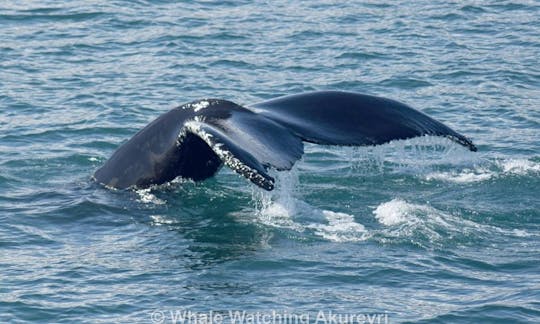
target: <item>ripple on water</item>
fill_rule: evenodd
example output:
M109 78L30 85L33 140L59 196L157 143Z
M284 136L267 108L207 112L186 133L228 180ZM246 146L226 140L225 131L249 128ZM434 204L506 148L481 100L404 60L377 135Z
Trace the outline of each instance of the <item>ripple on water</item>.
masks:
M431 2L353 3L321 0L313 2L272 1L218 2L131 1L99 2L4 1L0 13L0 227L1 322L73 322L77 321L146 322L154 309L225 310L229 309L314 311L318 308L343 312L387 313L391 322L538 322L540 204L539 109L539 6L528 2L488 2L457 5L440 1ZM92 182L91 175L119 145L162 112L189 101L212 97L248 104L283 95L312 90L349 90L398 99L436 118L473 140L480 150L475 155L446 140L428 137L391 143L383 147L347 148L306 145L306 154L291 173L273 173L279 184L274 192L262 192L225 167L216 177L199 184L182 180L144 190L109 190Z

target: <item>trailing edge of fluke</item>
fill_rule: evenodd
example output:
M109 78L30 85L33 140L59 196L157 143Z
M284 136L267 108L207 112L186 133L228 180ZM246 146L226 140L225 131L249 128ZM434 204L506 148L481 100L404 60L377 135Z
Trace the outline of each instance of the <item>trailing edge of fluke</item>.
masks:
M274 187L274 179L267 173L268 169L289 170L303 154L303 142L328 145L365 146L385 144L391 141L429 135L446 137L476 152L476 148L470 140L429 116L395 100L357 93L333 91L321 91L281 97L244 107L229 101L216 99L206 99L189 103L168 111L150 123L117 149L106 163L94 173L94 177L97 182L113 188L146 187L167 182L179 177L200 181L213 176L224 164L260 187L271 191Z

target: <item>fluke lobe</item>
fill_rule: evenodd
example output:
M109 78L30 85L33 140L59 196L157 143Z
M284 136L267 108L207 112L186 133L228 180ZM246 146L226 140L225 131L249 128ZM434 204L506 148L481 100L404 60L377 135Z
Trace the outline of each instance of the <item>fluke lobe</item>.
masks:
M270 167L280 170L290 170L303 153L303 141L312 143L328 145L365 146L384 144L391 141L427 135L444 136L476 152L476 148L470 140L434 119L400 102L380 97L348 92L330 91L321 91L281 97L244 107L229 101L217 99L206 99L189 103L173 109L160 116L119 147L105 164L95 172L94 177L97 182L113 188L144 187L167 182L179 176L196 181L201 181L214 175L223 164L268 191L274 189L274 179L266 172Z

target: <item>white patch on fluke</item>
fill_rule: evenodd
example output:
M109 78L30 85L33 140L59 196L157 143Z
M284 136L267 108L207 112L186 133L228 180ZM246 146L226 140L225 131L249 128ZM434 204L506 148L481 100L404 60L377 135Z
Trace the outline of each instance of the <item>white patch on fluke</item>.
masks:
M197 112L208 107L210 104L211 103L205 100L203 100L192 104L191 105L191 106L195 112Z
M202 124L196 120L194 121L186 122L183 129L178 138L178 143L181 144L185 136L190 132L200 137L229 168L256 183L273 185L270 181L265 178L254 169L251 168L235 157L233 153L226 148L219 140L202 128Z

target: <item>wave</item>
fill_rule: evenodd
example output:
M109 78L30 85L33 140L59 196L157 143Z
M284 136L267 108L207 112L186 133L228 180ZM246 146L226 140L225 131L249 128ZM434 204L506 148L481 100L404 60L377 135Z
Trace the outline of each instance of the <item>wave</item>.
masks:
M509 176L521 176L532 175L540 173L540 163L525 159L508 159L506 160L497 160L493 162L486 163L486 165L480 165L473 168L467 168L457 171L437 171L431 172L425 175L425 180L433 180L458 183L466 183L479 182Z
M162 205L166 203L166 200L161 199L157 197L151 192L153 188L147 188L143 189L139 189L134 192L138 195L138 197L137 201L143 203L147 204Z
M430 187L430 182L448 182L460 185L516 177L536 175L540 172L540 163L533 159L490 158L480 155L471 155L448 143L446 139L421 138L415 141L395 142L386 147L362 148L335 148L308 146L307 158L302 160L289 172L273 172L276 182L276 189L270 193L254 187L236 187L235 175L225 172L223 176L232 186L220 184L219 176L213 188L207 181L202 187L205 195L217 195L225 190L231 194L226 206L231 209L227 213L239 222L271 229L271 233L283 233L289 237L304 240L325 240L333 242L353 242L372 241L384 244L411 244L429 249L440 248L446 245L467 245L490 241L494 234L507 240L537 235L522 228L516 229L494 221L493 216L482 220L474 210L442 208L425 201L406 195L402 198L394 192L389 196L376 198L375 205L352 208L348 205L335 207L331 205L335 200L331 198L337 190L346 190L347 194L359 194L353 189L358 177L365 179L370 173L387 178L405 177L419 180ZM173 196L157 194L154 189L136 190L137 202L150 205L169 205ZM338 170L339 177L330 176L329 181L336 181L323 188L316 187L320 192L305 193L306 188L312 188L311 182L324 183L324 179L312 178ZM169 220L157 218L152 221L157 224L168 224ZM340 176L346 168L350 169L346 180ZM191 198L202 194L189 190ZM312 205L310 195L319 202ZM300 185L300 175L307 185ZM328 199L317 199L323 194Z
M376 239L384 243L401 242L405 239L412 244L429 248L434 247L441 247L449 243L466 244L473 243L496 236L500 239L507 238L520 238L534 235L522 229L506 229L486 223L475 222L469 219L464 215L441 210L427 204L412 203L400 198L395 198L389 201L379 204L372 212L379 223L385 226L377 232Z
M252 197L255 212L243 211L242 214L251 214L240 218L262 225L282 230L295 232L303 238L320 239L336 242L350 242L373 241L385 244L410 243L427 249L440 248L448 244L475 244L480 241L496 236L507 239L528 237L534 235L523 229L510 229L471 219L472 215L457 211L448 212L426 203L412 202L396 197L371 207L371 214L354 215L345 210L333 210L317 208L302 200L298 188L298 171L295 167L291 173L278 173L276 191L267 192L253 188ZM511 172L523 172L537 169L535 164L511 162L502 163L502 168Z
M296 167L287 173L277 173L276 179L277 183L276 190L272 192L266 192L253 187L252 200L256 208L255 217L255 222L266 226L289 230L335 242L348 242L361 241L367 239L369 234L364 226L356 221L354 216L344 212L335 211L317 208L297 198L295 193L298 187L298 172Z

